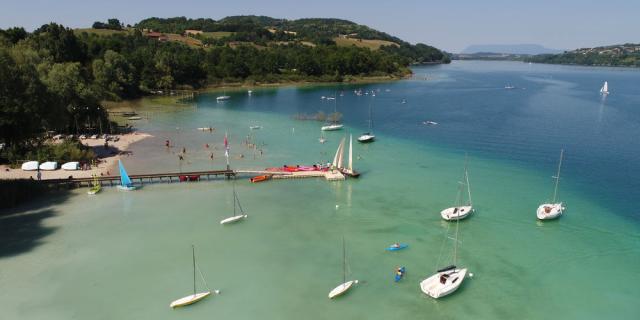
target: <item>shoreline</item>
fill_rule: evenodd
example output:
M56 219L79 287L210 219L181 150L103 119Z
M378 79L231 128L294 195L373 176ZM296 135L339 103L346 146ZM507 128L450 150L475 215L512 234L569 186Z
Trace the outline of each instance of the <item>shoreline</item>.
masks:
M117 150L108 151L103 147L104 139L87 139L81 140L82 143L92 148L96 154L99 162L88 170L84 170L66 171L59 168L63 163L58 163L58 169L51 171L41 171L41 180L56 179L64 179L70 176L74 178L89 178L93 175L101 176L114 175L117 171L117 161L124 156L128 156L132 154L128 149L132 144L154 136L146 133L135 132L126 134L119 135L119 141L109 143L109 148ZM24 171L20 168L16 169L12 169L7 165L0 165L0 180L31 179L37 180L37 171Z

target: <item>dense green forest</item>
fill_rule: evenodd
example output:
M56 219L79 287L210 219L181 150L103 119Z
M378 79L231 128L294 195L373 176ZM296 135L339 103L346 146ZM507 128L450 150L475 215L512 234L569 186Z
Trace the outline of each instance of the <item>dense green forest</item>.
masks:
M124 28L122 23L114 18L105 23L95 22L93 30L107 29L105 33L91 32L76 32L59 24L51 23L30 32L18 27L0 31L0 160L18 157L27 153L47 132L74 133L100 129L103 133L111 128L106 110L101 107L101 101L136 98L158 89L197 89L208 85L233 82L254 83L293 81L308 81L341 82L353 77L380 76L403 76L411 72L408 67L412 63L447 62L448 57L436 48L421 44L414 46L380 32L342 20L332 19L305 19L293 21L278 20L265 17L230 17L217 22L209 19L146 19L133 28ZM149 36L147 28L169 32L179 32L187 28L230 32L225 41L204 46L194 46L178 41L169 41ZM378 50L354 46L337 46L329 37L333 32L360 32L369 36L397 41L398 46L383 46ZM273 32L264 28L265 24L295 28L307 36L299 37L284 30ZM251 41L252 36L269 42L262 45ZM304 42L314 38L322 39L310 45ZM248 40L231 45L230 40ZM313 33L313 28L319 28L318 33ZM324 23L328 29L317 26Z
M528 58L524 61L540 63L563 64L570 64L596 66L619 66L640 67L640 44L626 44L622 45L580 49L559 54L551 54L537 55Z

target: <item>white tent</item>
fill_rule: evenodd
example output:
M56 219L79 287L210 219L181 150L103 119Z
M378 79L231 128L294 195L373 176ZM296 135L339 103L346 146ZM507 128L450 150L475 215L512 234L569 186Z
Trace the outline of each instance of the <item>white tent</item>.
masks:
M58 166L57 162L52 161L48 161L43 163L39 165L40 170L50 171L55 170L59 167Z
M39 163L38 161L29 161L22 164L21 169L25 171L35 171L38 169Z
M68 171L73 171L78 170L80 169L80 165L79 162L66 162L68 163L64 163L61 167L61 169Z

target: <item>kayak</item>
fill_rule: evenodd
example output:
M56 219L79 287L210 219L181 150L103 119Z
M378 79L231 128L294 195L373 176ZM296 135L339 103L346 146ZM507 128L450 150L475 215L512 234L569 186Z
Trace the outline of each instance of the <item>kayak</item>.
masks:
M396 251L404 249L408 247L408 244L400 243L399 246L392 245L386 248L387 251Z
M404 266L402 267L400 267L399 270L396 270L395 278L395 282L399 282L403 277L406 272L406 270Z
M269 175L261 175L259 176L253 177L249 180L253 183L255 183L265 181L270 179L272 177Z

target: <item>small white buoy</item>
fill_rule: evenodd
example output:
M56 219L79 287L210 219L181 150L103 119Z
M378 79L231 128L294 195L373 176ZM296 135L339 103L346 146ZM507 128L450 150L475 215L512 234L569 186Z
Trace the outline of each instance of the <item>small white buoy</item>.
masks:
M472 278L474 276L473 273L469 273L469 277Z
M339 207L339 205L335 205L336 211Z
M222 292L219 290L214 290L215 295L216 294L220 294Z

